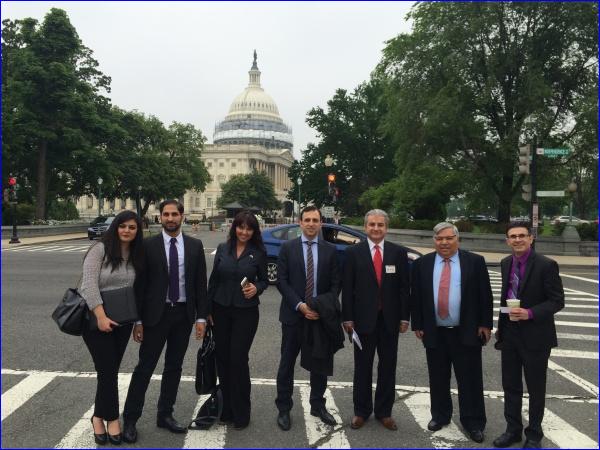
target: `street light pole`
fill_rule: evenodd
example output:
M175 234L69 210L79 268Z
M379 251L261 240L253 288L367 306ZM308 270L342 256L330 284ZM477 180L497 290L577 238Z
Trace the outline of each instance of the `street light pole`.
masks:
M138 185L137 190L137 213L141 220L141 192L142 186L140 185Z
M299 176L297 180L298 188L298 220L300 220L301 204L301 190L302 180Z
M101 186L103 182L103 180L100 176L97 180L99 192L98 199L98 216L101 216L102 204L101 205L102 201L101 199L102 197L101 190Z
M569 216L569 223L572 223L573 215L573 197L575 192L576 192L578 187L576 183L575 184L575 179L572 179L568 186L568 191L569 191L571 195L570 195Z

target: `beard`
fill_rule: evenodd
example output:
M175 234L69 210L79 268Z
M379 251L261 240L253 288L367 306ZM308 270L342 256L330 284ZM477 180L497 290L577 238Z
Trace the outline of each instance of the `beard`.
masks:
M174 232L179 230L181 226L181 223L171 222L164 222L166 223L162 223L162 227L167 231L170 232Z

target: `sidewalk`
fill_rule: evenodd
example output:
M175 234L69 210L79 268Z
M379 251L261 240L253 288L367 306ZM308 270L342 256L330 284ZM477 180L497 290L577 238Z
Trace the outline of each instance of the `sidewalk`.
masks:
M34 245L48 243L54 243L67 240L80 239L87 239L87 233L74 233L74 234L20 238L21 244L9 244L9 239L2 239L2 249L26 245ZM597 269L599 264L598 257L570 256L550 255L545 255L550 258L556 260L561 268L585 267ZM509 254L508 251L506 253L474 252L483 256L488 265L498 265L503 258ZM426 254L432 252L434 248L419 247L409 246L422 254Z

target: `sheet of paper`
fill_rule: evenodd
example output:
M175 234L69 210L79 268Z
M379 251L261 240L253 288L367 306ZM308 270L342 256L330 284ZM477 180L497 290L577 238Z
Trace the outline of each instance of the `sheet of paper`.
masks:
M356 344L361 351L362 349L362 345L358 335L355 330L353 330L352 337L353 340Z

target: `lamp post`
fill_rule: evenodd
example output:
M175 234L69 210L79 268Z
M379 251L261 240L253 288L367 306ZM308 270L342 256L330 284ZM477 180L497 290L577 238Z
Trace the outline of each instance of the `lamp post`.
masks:
M141 194L142 186L140 185L138 185L137 190L137 213L141 220Z
M575 179L572 179L567 188L571 195L570 197L569 214L569 223L573 222L572 221L573 213L573 198L574 194L577 190L578 186L575 182Z
M301 204L301 190L302 180L299 176L297 180L298 190L298 220L300 220Z
M578 187L573 178L569 184L566 189L571 195L570 203L569 208L569 221L566 225L564 229L562 234L563 238L572 239L577 241L581 240L580 239L579 235L573 223L572 219L573 199L573 195L577 190Z
M102 201L101 186L103 182L103 180L100 176L97 180L99 192L98 199L98 216L101 216L102 205Z
M327 185L328 193L331 197L332 202L336 202L335 179L336 179L335 174L331 172L331 167L334 165L335 161L328 153L324 159L324 163L327 169L328 174L327 175Z

